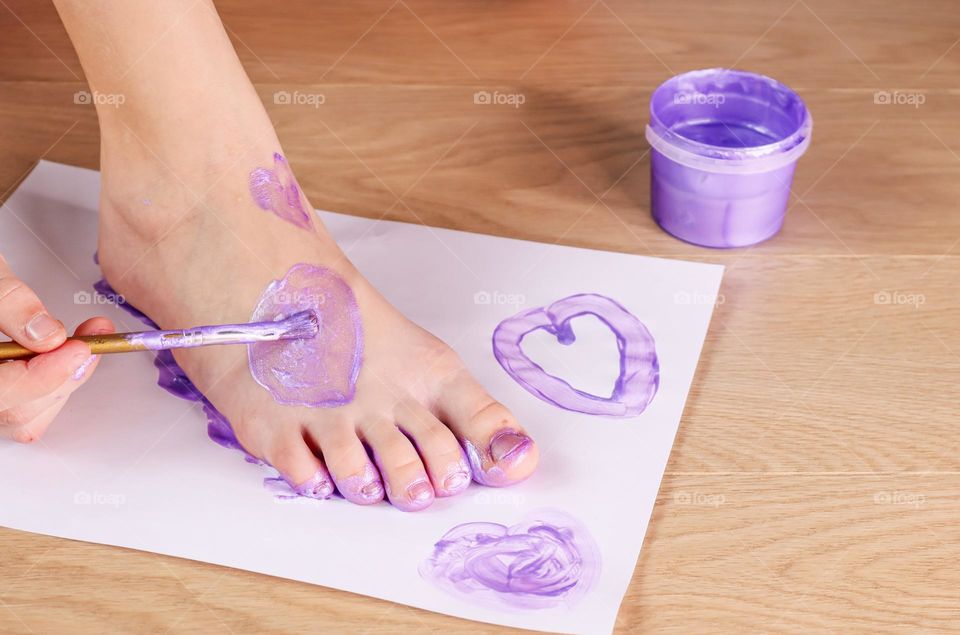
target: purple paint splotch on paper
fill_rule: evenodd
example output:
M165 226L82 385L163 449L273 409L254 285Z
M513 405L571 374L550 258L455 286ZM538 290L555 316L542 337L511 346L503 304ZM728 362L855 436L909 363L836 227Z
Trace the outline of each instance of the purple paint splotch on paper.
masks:
M546 609L563 604L570 606L590 590L600 571L600 555L595 542L583 526L569 515L556 511L540 511L531 514L521 523L511 526L489 522L474 522L458 525L445 534L435 545L432 553L419 567L421 576L447 592L485 606L530 609Z
M252 170L249 176L249 189L254 200L261 209L268 211L283 219L303 228L311 228L310 212L305 204L303 195L287 162L281 154L274 153L274 169L258 167Z
M577 294L557 301L548 306L528 310L501 322L493 332L493 353L506 372L526 390L546 402L567 410L589 414L616 417L626 417L640 415L653 399L659 386L659 366L654 339L642 322L614 300L598 294ZM574 319L587 314L596 316L615 334L620 355L620 373L609 397L602 397L578 390L562 379L548 373L522 351L521 342L526 335L538 329L543 329L555 336L560 344L571 345L576 339L570 323Z
M251 320L256 321L281 319L304 310L314 310L320 319L320 332L315 338L256 343L248 347L249 366L254 379L281 404L314 407L337 407L352 402L356 381L362 364L363 346L362 323L353 291L341 277L328 268L302 263L292 266L282 279L271 282L262 294Z

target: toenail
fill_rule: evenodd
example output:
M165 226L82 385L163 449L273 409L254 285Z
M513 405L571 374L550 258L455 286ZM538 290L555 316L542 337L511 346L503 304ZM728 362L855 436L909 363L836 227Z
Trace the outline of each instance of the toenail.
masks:
M42 341L55 334L59 328L59 323L46 313L40 313L33 317L26 326L26 333L29 338L35 341Z
M421 479L409 485L407 489L407 495L410 500L418 502L424 502L430 500L433 495L432 487L426 479Z
M379 480L375 480L364 485L360 490L360 495L364 498L369 500L382 498L383 494L383 488L382 484Z
M466 472L455 472L446 477L443 483L444 490L448 492L458 492L469 483L470 477Z
M323 472L318 471L315 475L303 483L293 488L297 495L312 498L327 498L333 493L333 485Z
M520 457L533 443L529 437L519 432L509 429L505 429L496 433L491 440L489 445L491 458L496 463L507 462L512 461Z

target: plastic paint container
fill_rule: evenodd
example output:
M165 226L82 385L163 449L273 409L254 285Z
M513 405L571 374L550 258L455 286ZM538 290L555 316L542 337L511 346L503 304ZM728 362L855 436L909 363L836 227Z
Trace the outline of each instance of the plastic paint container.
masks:
M651 146L651 206L653 218L664 230L682 240L702 246L728 248L754 244L773 236L782 226L796 162L809 146L813 121L801 97L780 82L758 74L725 69L709 69L677 75L659 86L650 99L650 121L645 135Z

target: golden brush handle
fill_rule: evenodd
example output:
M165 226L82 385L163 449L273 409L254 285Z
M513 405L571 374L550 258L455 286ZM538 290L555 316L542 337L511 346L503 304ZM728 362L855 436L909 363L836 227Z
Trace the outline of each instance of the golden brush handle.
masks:
M115 334L109 334L69 337L68 341L73 340L87 342L93 354L100 354L123 353L147 349L144 344L131 342L124 334ZM0 361L10 360L27 359L34 357L37 353L19 345L15 342L2 342L0 346Z

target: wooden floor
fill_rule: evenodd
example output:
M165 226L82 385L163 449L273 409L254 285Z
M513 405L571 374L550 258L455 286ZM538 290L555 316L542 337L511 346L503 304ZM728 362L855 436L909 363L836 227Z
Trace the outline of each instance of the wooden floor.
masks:
M634 578L619 615L618 632L958 632L960 628L960 228L960 14L954 1L778 0L631 2L616 0L354 0L350 2L229 0L217 4L311 202L321 208L487 233L610 250L726 264L723 291ZM351 594L157 555L0 530L0 632L465 632L502 630ZM814 141L798 170L786 225L780 236L754 248L719 252L689 246L662 233L649 217L649 161L643 133L651 89L676 72L711 66L735 66L772 75L800 91L814 114ZM98 132L94 109L72 98L85 85L79 63L52 7L37 0L1 0L0 7L0 193L9 192L39 158L97 168ZM474 104L474 92L523 95L520 107ZM299 96L323 105L273 103L277 91Z

